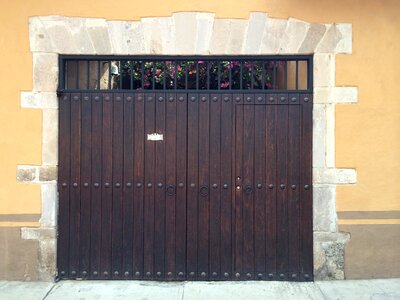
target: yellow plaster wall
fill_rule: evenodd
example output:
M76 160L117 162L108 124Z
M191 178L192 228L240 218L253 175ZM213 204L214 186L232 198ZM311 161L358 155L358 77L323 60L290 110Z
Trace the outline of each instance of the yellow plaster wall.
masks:
M19 93L23 90L32 90L32 62L29 50L28 29L28 17L36 15L56 15L90 17L100 17L108 19L137 19L143 16L160 16L179 11L202 11L215 12L218 17L247 18L251 11L264 11L275 17L285 18L294 17L310 22L348 22L353 24L353 56L337 56L337 85L354 85L359 87L359 105L339 105L336 111L337 123L336 127L337 167L356 167L358 172L358 185L338 187L338 210L400 210L400 98L400 85L397 81L400 77L400 64L397 56L400 51L400 19L398 15L400 11L400 1L392 0L373 1L357 0L305 0L301 1L289 0L152 0L143 1L133 0L114 1L96 0L71 0L67 1L53 0L0 0L2 8L0 12L0 190L0 214L23 213L40 213L40 190L38 186L16 183L15 174L17 164L41 164L41 111L22 109L19 106Z

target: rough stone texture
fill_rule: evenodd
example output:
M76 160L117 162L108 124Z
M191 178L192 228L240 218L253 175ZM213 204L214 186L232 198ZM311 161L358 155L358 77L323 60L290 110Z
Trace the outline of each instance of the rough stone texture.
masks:
M229 41L229 34L231 26L231 20L229 19L215 19L213 24L213 28L210 45L210 49L209 50L210 54L224 54L226 48Z
M54 166L58 164L58 110L54 109L44 109L43 112L42 140L42 165L50 165Z
M313 157L312 155L313 163L313 167L325 167L326 165L325 157L326 149L326 126L327 128L326 119L326 109L325 105L314 104L313 109Z
M258 12L250 14L249 22L245 40L243 48L242 53L251 54L257 54L260 52L260 48L265 26L267 19L267 14Z
M336 24L337 31L339 32L340 36L341 37L336 46L335 51L337 53L347 54L351 54L352 52L352 24L340 23L341 24Z
M317 168L313 167L313 182L317 184L353 184L357 182L356 171L353 169L349 169L327 168Z
M314 275L316 280L325 280L344 279L344 251L345 243L349 240L350 236L345 233L332 233L314 232Z
M245 37L248 24L248 20L233 19L235 20L231 20L231 24L230 31L229 40L226 46L225 52L220 54L229 54L231 55L242 54L243 45L245 41Z
M210 44L213 31L214 19L215 14L207 13L202 13L197 15L197 33L196 46L195 53L198 54L202 55L206 55L210 53Z
M145 49L146 53L153 54L160 54L163 52L162 45L162 40L161 27L159 21L158 23L158 18L143 18L141 21L143 28L145 47Z
M58 101L56 93L42 92L21 92L20 99L20 103L22 108L30 108L45 109L50 108L57 109L58 107Z
M124 26L125 30L124 34L123 35L126 39L126 41L128 49L128 54L144 54L145 52L144 36L143 31L143 26L141 22L137 21L135 22L126 22Z
M41 92L56 92L57 88L58 80L58 55L49 53L43 54L45 53L33 53L33 90Z
M57 167L55 166L43 166L39 167L39 181L42 182L47 182L51 181L55 182L57 179Z
M57 52L51 40L50 36L47 32L41 20L37 17L29 17L29 30L30 52Z
M39 241L39 275L38 273L39 280L46 281L53 281L55 277L56 273L56 238L44 238L42 237Z
M49 228L43 227L40 228L36 227L22 227L21 230L21 238L23 239L30 240L51 239L55 239L57 235L56 233L56 229L52 227L47 227Z
M358 103L358 87L318 87L314 89L314 93L313 98L314 104L327 104L331 103L333 104L354 103Z
M331 104L327 104L329 105L326 105L326 119L327 124L326 129L327 130L326 135L326 158L325 156L326 166L329 168L334 168L335 166L335 105Z
M333 185L313 185L313 225L314 231L337 232L337 224L336 201L336 187Z
M36 181L38 176L37 171L37 167L35 166L28 166L18 165L17 168L17 177L16 177L18 182L32 182Z
M278 53L283 54L297 54L299 49L303 42L306 36L310 26L309 23L304 22L299 20L290 18L288 21L285 31L281 39L280 45Z
M175 36L175 34L174 19L170 17L159 17L158 20L160 29L162 46L162 54L168 55L172 55L176 53Z
M107 22L108 28L108 33L110 37L111 44L115 54L125 55L128 54L128 47L125 39L124 32L125 30L123 29L125 25L123 21L109 21Z
M95 50L95 54L108 54L113 53L109 36L107 22L103 19L86 19L86 23L85 25L87 29L91 42Z
M313 63L314 69L314 88L321 87L333 87L335 84L335 56L332 54L315 54Z
M326 25L322 24L312 23L314 24L310 24L310 27L304 40L300 47L298 52L300 53L307 54L312 54L317 46L321 40L326 31Z
M75 45L76 54L96 54L95 49L90 39L90 37L86 26L85 19L81 18L67 18L67 23L71 33L74 45Z
M52 44L56 50L54 52L66 54L73 54L78 53L74 39L68 25L66 27L66 19L62 18L52 19L48 17L39 17L41 20L50 39Z
M41 184L41 194L42 202L41 217L40 221L41 227L52 227L56 226L56 218L58 206L57 205L58 201L57 192L57 183L50 183L48 184Z
M260 54L277 54L281 43L281 40L288 22L287 20L281 19L268 18L266 22L265 28L261 45L260 50Z
M195 51L195 46L197 35L197 14L199 13L193 12L185 12L183 13L174 13L173 16L175 27L175 36L176 54L193 54Z

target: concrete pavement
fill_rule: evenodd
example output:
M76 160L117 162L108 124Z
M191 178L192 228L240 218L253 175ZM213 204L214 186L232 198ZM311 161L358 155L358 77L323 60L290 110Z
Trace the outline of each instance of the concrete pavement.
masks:
M304 299L355 300L369 299L374 300L400 300L400 279L376 279L370 280L319 281L312 283L276 282L182 282L177 283L171 282L166 283L158 282L134 281L62 281L57 283L0 281L0 300L65 300L72 299L87 300L91 299L100 300L104 299L163 300L242 300L274 299L285 300L289 299L300 300Z

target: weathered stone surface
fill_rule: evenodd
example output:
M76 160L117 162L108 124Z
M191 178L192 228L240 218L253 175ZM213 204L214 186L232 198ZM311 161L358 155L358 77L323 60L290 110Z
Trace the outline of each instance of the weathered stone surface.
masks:
M305 54L312 54L321 40L326 31L326 25L322 24L312 23L314 24L310 24L310 27L305 38L300 47L298 51L298 53Z
M252 54L257 54L260 52L260 48L263 35L267 19L267 14L258 12L250 13L250 16L247 30L243 49L241 53Z
M341 24L336 24L337 31L339 32L340 36L340 38L336 45L335 52L336 53L351 54L352 52L352 24L340 23Z
M327 104L326 107L326 116L327 120L326 133L326 154L325 152L326 158L325 156L326 166L329 168L334 168L335 166L335 105L331 104Z
M42 212L40 221L41 227L55 227L56 225L57 205L58 201L57 192L57 183L50 183L46 184L41 184L41 198Z
M52 43L50 36L47 32L39 17L30 17L29 20L29 31L30 51L33 52L56 52L55 48Z
M228 54L233 55L242 53L243 45L245 40L245 36L248 24L247 20L236 19L232 19L230 25L230 29L229 36L229 40L227 44L227 48L226 48L224 53L220 53L223 54Z
M42 140L42 165L49 165L53 166L57 165L58 161L58 110L52 109L44 109L43 112Z
M50 281L54 280L56 273L56 239L54 238L52 239L40 239L39 242L39 280L46 281Z
M197 33L196 46L195 53L201 55L206 55L210 53L210 44L213 32L214 18L215 14L207 13L199 13L197 16Z
M128 54L145 54L145 47L143 29L143 25L140 21L136 21L134 22L124 22L124 30L123 36L125 37L127 46L128 48Z
M77 18L66 18L66 21L72 36L72 40L75 46L76 54L95 54L95 50L87 30L85 19L81 18Z
M26 166L20 165L18 166L17 167L17 181L20 182L33 182L37 180L37 167L35 166Z
M278 53L283 54L297 54L299 49L303 42L306 36L310 26L309 23L298 20L297 19L289 18L286 28L283 35L281 39L280 45Z
M285 31L287 24L288 20L269 18L267 18L263 36L260 49L260 54L274 54L278 53L281 42L282 37Z
M321 167L319 168L325 167L326 139L326 109L325 105L314 104L313 111L313 167Z
M335 84L335 56L332 54L314 54L314 60L313 64L314 68L314 87L333 87Z
M21 239L35 240L44 239L55 239L57 235L56 229L52 227L40 227L42 228L36 227L22 227L21 230Z
M162 45L162 54L167 55L173 55L176 53L175 40L175 32L174 19L171 17L159 17L158 20L160 29Z
M55 166L42 166L40 167L39 168L39 180L40 182L44 182L55 181L57 178L57 167Z
M124 55L128 54L128 49L126 40L124 35L125 29L124 31L125 22L121 21L109 21L107 22L108 28L108 32L114 53L112 54L117 54Z
M358 87L318 87L314 89L313 100L315 104L325 104L358 103Z
M110 39L109 37L108 28L107 22L103 19L86 19L86 23L85 25L87 29L91 42L94 48L96 54L112 54L113 52Z
M54 52L65 54L74 54L78 53L75 42L67 22L67 18L59 17L55 18L45 17L39 17L42 22L55 50Z
M349 169L327 168L317 168L313 167L313 182L317 184L353 184L357 182L356 169Z
M158 18L143 18L141 21L143 28L144 39L145 45L145 49L146 53L151 54L161 54L163 53L162 48L162 39L160 23L158 22Z
M336 187L333 185L313 185L313 225L314 231L337 232L337 224L336 201Z
M215 19L213 25L213 29L211 38L210 49L210 54L225 54L227 47L228 42L229 42L231 27L231 20L229 19Z
M184 12L182 13L174 13L173 16L175 28L175 36L176 54L195 54L195 47L197 35L197 12Z
M328 233L314 232L314 275L316 280L323 280L344 279L344 251L345 243L349 240L349 235L345 233Z
M49 53L45 54L41 53L33 53L33 90L43 92L56 92L57 88L58 80L58 55Z
M40 109L49 108L57 109L58 107L58 101L56 93L40 92L21 92L20 99L21 107L24 108L36 108Z

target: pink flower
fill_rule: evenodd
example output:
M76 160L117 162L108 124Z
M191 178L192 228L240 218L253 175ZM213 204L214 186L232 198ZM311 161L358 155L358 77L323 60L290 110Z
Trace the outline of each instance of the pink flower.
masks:
M182 70L181 66L178 65L177 68L178 71L181 71Z
M161 74L161 70L157 69L156 72L156 74L157 76Z
M227 88L229 86L229 82L223 82L225 83L221 83L220 86L222 88Z
M199 63L197 64L204 64L206 62L201 60L197 62Z

